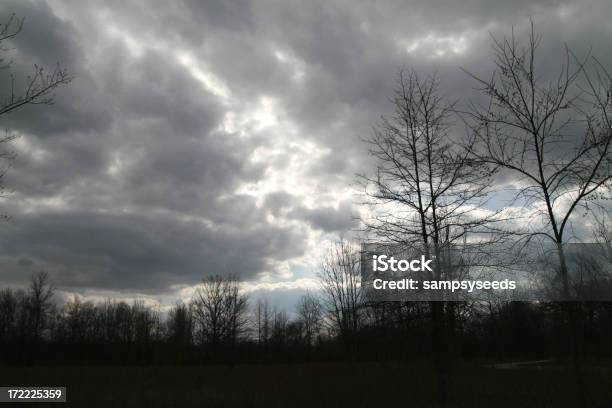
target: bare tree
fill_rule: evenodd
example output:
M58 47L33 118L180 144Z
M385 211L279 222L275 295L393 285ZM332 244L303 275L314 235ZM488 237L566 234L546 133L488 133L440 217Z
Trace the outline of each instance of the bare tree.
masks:
M7 288L0 289L0 344L7 342L15 336L18 324L18 314L20 303L20 298L24 297L21 293L21 295L12 290Z
M180 303L174 306L170 311L167 322L168 337L170 341L177 345L191 345L193 338L193 331L194 327L192 306Z
M393 98L394 112L388 117L383 116L368 142L371 156L376 160L377 166L375 175L361 175L367 202L372 208L373 216L364 220L366 228L378 242L394 243L423 252L426 258L434 260L434 267L430 279L452 279L455 268L446 267L451 264L450 259L444 259L451 245L465 242L469 234L489 234L488 225L495 221L498 214L494 213L484 217L477 212L488 197L491 175L489 165L472 160L467 152L454 143L450 133L455 108L439 92L439 82L435 74L423 79L414 71L401 70ZM431 302L432 318L435 356L440 402L445 405L450 387L450 357L446 316L452 316L452 306L441 302Z
M312 345L314 340L319 333L321 328L322 312L320 300L308 292L307 294L302 296L299 301L297 307L297 318L301 325L303 333L303 338L307 347L310 348Z
M402 70L399 74L393 101L395 111L390 117L383 116L372 137L366 141L370 146L370 153L378 165L374 175L360 175L367 199L366 204L372 206L374 215L363 220L367 229L376 239L422 249L427 256L436 255L435 279L453 272L442 267L442 248L451 244L464 242L469 234L488 234L492 232L489 225L500 220L497 213L491 213L485 217L477 211L489 199L492 174L491 166L469 158L469 152L459 146L450 133L454 111L454 104L447 102L439 92L439 82L435 74L423 79L416 72Z
M323 306L327 315L327 321L330 325L332 330L339 335L346 342L350 341L359 328L362 309L364 299L361 285L360 266L360 254L358 248L347 241L341 240L333 245L323 263L318 276L322 291Z
M34 274L31 279L28 301L29 303L29 312L30 334L31 338L36 341L41 339L43 330L46 328L53 305L51 301L54 294L54 289L49 283L48 273L43 271Z
M161 320L160 319L159 311L147 306L142 300L136 301L132 304L132 311L134 323L134 341L139 344L147 344L155 340L159 339L161 330L160 325Z
M257 340L259 345L267 346L268 342L270 338L270 332L272 317L272 312L269 306L267 299L263 300L258 300L255 312L255 319Z
M558 75L548 82L536 57L541 38L536 34L532 23L527 46L522 45L513 35L509 38L493 39L496 69L490 77L481 77L468 73L480 86L480 91L488 100L484 106L473 104L467 114L475 143L469 149L474 160L489 164L520 177L516 200L531 210L531 219L510 231L516 235L529 241L537 237L548 239L556 248L560 281L565 299L570 299L570 283L563 245L567 240L567 232L572 217L579 208L588 211L597 204L596 199L609 192L612 175L610 145L612 141L611 102L612 81L603 66L595 60L575 58L566 46L565 60L560 64ZM577 373L579 365L576 334L577 328L571 327L571 341ZM574 307L569 306L570 324L575 325Z
M61 336L66 340L76 343L90 341L95 338L95 326L97 311L95 305L90 301L83 302L79 297L75 296L64 305L60 318L60 324L59 331L61 332L55 335Z
M195 319L198 325L202 341L212 346L213 350L221 344L234 344L242 334L247 322L248 297L240 291L240 282L232 276L227 277L216 275L203 280L203 282L197 290L192 301L192 305Z
M557 79L546 82L537 70L536 54L541 39L535 34L532 24L528 45L524 47L513 37L494 41L495 60L497 69L489 79L470 74L481 86L480 90L489 100L485 107L472 104L469 124L476 141L469 149L474 159L514 173L521 178L516 197L524 206L530 206L533 211L532 219L527 228L515 228L510 232L528 239L545 237L557 245L561 276L567 297L569 293L568 273L562 245L566 240L566 231L573 216L579 207L587 211L598 204L594 201L610 190L612 175L612 159L610 146L612 142L611 99L612 81L600 64L594 64L599 82L594 82L586 67L586 61L579 61L572 67L571 53L568 48Z
M282 350L286 347L288 338L288 326L290 322L286 310L277 310L276 307L273 311L272 327L271 334L271 341L275 347L277 351Z

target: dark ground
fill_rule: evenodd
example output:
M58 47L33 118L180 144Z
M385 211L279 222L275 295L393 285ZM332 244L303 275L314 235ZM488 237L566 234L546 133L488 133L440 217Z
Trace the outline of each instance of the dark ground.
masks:
M429 407L435 405L432 369L427 363L323 363L317 364L283 365L195 366L141 366L4 368L0 369L0 386L28 385L67 386L68 406L81 407L307 407ZM571 372L567 366L558 364L522 365L512 368L495 368L490 362L462 364L455 369L454 407L577 407ZM594 407L612 407L612 368L608 367L589 367L586 372ZM37 403L31 406L41 407L47 404ZM49 404L56 407L62 404Z

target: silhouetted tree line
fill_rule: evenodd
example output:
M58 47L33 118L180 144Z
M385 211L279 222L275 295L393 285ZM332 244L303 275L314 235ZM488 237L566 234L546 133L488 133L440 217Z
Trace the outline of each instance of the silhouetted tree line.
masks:
M36 273L26 290L1 289L0 294L0 361L3 365L78 364L175 364L297 362L332 360L410 360L428 358L435 352L431 340L431 304L427 302L368 302L361 296L347 303L332 303L338 296L344 299L344 294L329 295L323 290L320 295L308 294L301 298L292 314L270 307L267 301L259 301L250 306L247 296L239 290L239 282L235 278L216 276L205 279L190 302L175 305L166 313L141 301L129 304L122 301L91 302L73 298L61 306L54 303L54 290L46 273ZM451 351L456 358L501 360L512 359L569 358L565 340L569 334L563 306L556 303L497 302L454 303L454 333ZM595 360L612 356L612 303L584 302L582 306L580 328L583 358Z

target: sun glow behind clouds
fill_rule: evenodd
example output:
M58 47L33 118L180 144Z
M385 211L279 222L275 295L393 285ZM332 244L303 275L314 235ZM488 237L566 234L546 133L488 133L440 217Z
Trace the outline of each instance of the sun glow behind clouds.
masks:
M113 49L130 62L163 56L165 63L171 68L168 72L177 73L192 80L191 89L197 93L214 95L224 110L223 122L208 137L235 138L254 147L244 151L244 160L262 164L268 169L263 176L240 186L229 194L248 194L255 197L259 206L270 192L286 192L289 197L286 214L295 209L295 214L338 206L350 193L350 187L333 185L331 180L322 181L312 176L314 165L334 154L326 144L309 135L298 118L288 111L281 91L277 89L264 89L251 93L227 78L225 72L201 53L199 48L188 49L184 43L173 43L171 38L156 37L146 30L124 24L109 13L102 13L95 19L101 28L97 59L107 49ZM309 277L316 268L324 250L333 239L333 234L312 226L305 217L280 215L272 220L276 225L300 230L306 242L304 252L289 259L269 259L266 268L245 285L251 285L249 291L274 290L315 289L314 280ZM133 148L125 151L120 149L105 155L104 181L113 187L96 195L101 208L94 208L97 212L130 214L140 211L136 205L121 203L111 207L104 207L107 198L111 203L115 187L121 188L121 183L140 162L146 163L147 157L139 157ZM282 73L283 83L298 87L309 80L310 65L289 47L281 44L267 49L266 56L275 64L274 73ZM19 198L27 212L64 211L75 205L69 198L59 195L49 198ZM153 214L166 216L182 222L200 222L209 230L222 229L216 223L192 214L161 208L152 210ZM37 147L26 138L22 138L20 148L31 156L32 161L41 163L53 158L51 153ZM93 300L118 296L92 291L85 294ZM125 299L140 298L146 295L131 293L125 295ZM80 193L79 188L68 193ZM165 293L173 298L175 293Z
M205 63L197 58L192 53L185 49L176 49L175 45L162 42L157 39L153 40L134 35L128 29L112 24L108 16L102 16L101 18L106 28L106 33L109 38L114 41L119 41L123 43L133 58L137 59L143 56L148 50L157 51L163 51L174 50L171 55L182 65L183 65L191 76L202 84L205 89L221 99L223 104L228 105L231 103L231 92L224 82L207 69Z
M269 127L274 126L278 123L278 119L276 113L276 109L277 101L273 98L268 96L264 96L260 98L258 106L252 113L252 119L256 122L255 129L257 130L261 130Z
M439 36L432 33L426 36L409 41L401 41L402 46L408 54L424 54L430 57L443 57L451 55L461 55L467 50L469 45L465 35L455 36Z
M176 56L178 60L188 71L192 76L203 84L206 89L222 99L223 103L226 104L230 103L231 93L228 87L218 78L213 74L204 68L202 62L193 57L191 54L186 51L177 51Z

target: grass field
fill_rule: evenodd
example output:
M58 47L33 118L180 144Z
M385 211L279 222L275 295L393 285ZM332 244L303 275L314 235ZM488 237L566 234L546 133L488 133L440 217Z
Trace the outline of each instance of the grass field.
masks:
M435 399L431 367L424 363L371 363L331 364L270 365L159 367L97 367L5 368L0 370L0 385L40 385L67 386L68 406L83 407L326 407L429 407L434 405ZM501 369L475 363L458 366L455 371L454 407L577 407L571 373L566 367L555 365L509 369ZM612 371L608 368L589 368L587 374L594 406L612 407ZM41 402L32 406L42 407Z

